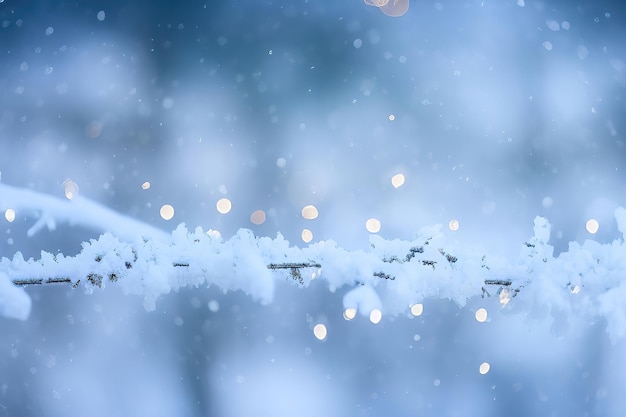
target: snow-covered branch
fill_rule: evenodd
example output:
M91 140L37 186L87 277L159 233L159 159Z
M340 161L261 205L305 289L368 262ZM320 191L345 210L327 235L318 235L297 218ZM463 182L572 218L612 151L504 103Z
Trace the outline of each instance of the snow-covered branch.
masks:
M30 190L13 187L0 182L0 210L4 213L8 210L12 210L17 214L38 219L35 223L27 232L28 236L33 236L44 227L55 231L57 223L66 223L73 225L82 226L100 232L108 232L125 239L135 239L140 237L163 240L169 235L161 230L142 222L120 214L102 205L92 201L76 193L69 199L63 199L47 195Z
M463 307L471 297L497 294L503 309L549 315L555 320L565 320L573 314L605 318L611 338L624 337L626 312L626 285L623 277L626 272L626 248L622 237L607 245L588 240L582 244L571 242L568 251L555 257L549 244L550 226L546 218L536 217L534 223L534 235L522 245L518 260L496 259L446 240L438 226L422 229L413 240L386 240L377 235L371 235L369 249L348 251L331 240L315 243L303 248L292 246L279 234L276 238L256 237L250 230L242 229L228 240L200 228L190 231L182 224L169 235L107 209L85 199L62 203L37 193L0 186L1 207L9 206L44 214L51 218L95 226L104 218L103 227L113 230L83 244L82 252L74 256L42 252L40 258L25 260L19 252L11 258L0 259L0 314L13 317L26 318L31 302L17 285L63 282L90 290L112 284L119 285L128 293L143 295L145 308L152 311L159 296L182 287L215 285L225 290L243 290L262 303L272 302L276 280L287 279L302 287L321 280L332 292L345 287L344 306L367 316L375 309L387 315L406 314L410 306L430 298L450 299ZM615 213L620 233L626 233L626 210L620 207ZM118 224L126 225L121 231Z

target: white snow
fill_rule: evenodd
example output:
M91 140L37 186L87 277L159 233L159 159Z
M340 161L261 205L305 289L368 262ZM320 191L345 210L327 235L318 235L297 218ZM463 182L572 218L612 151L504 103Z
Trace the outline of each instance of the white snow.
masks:
M615 211L615 216L617 223L618 229L622 234L624 239L626 239L626 210L622 207L618 207Z
M463 307L471 297L507 291L511 298L502 306L505 311L522 312L532 317L552 320L554 332L567 327L571 318L587 317L588 322L602 318L613 341L626 335L626 285L622 283L626 268L626 249L623 238L626 231L626 209L618 208L614 214L623 237L605 245L592 240L570 243L569 250L555 257L553 247L549 245L551 225L546 218L536 217L534 221L534 235L520 246L520 256L517 260L495 259L473 247L461 247L441 233L441 226L425 228L419 231L412 240L387 240L377 235L371 235L368 250L345 250L329 239L301 248L293 246L279 234L274 238L256 237L251 230L241 229L228 240L200 228L190 231L182 223L169 235L129 218L120 215L87 200L64 201L1 185L0 206L12 206L17 210L32 209L36 203L44 207L42 218L66 221L78 219L84 224L95 226L94 217L115 231L83 243L81 252L74 256L41 252L39 259L24 260L20 253L0 260L0 315L25 319L30 311L30 300L23 290L12 285L9 280L40 280L68 278L75 284L80 281L88 291L114 284L122 287L127 294L143 294L145 309L153 310L160 295L185 286L217 286L226 291L242 290L264 305L272 301L277 280L287 280L305 288L314 280L324 280L330 292L347 287L343 308L353 308L365 316L378 309L387 315L407 314L411 305L429 298L449 299ZM270 264L308 264L304 267L270 268ZM119 223L126 225L121 232Z
M15 211L18 216L31 216L39 220L29 229L28 236L33 236L44 227L54 231L57 223L66 223L83 226L102 232L109 232L121 238L135 239L143 237L163 240L167 238L168 234L156 228L118 213L104 206L79 195L74 196L71 200L58 198L33 191L19 188L0 183L0 211L11 209Z
M6 273L0 271L0 316L22 320L26 320L30 314L31 306L31 300L24 290L13 285Z

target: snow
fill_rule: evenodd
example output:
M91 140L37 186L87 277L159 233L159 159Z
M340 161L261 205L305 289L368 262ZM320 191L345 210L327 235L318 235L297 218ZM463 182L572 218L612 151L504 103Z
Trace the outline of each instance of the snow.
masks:
M30 314L31 306L31 300L27 293L24 290L13 285L6 273L0 271L0 316L22 320L26 320Z
M374 310L381 310L381 302L375 290L369 285L363 285L357 287L346 294L343 299L343 303L344 309L352 308L359 312L365 316L369 316L370 312Z
M543 320L550 317L555 334L567 328L575 317L603 318L612 341L625 336L626 310L622 301L626 293L622 278L626 265L626 251L623 238L604 244L589 239L583 243L571 242L568 250L555 257L553 247L549 244L551 227L547 219L537 216L534 221L533 236L521 246L519 258L512 261L492 258L472 247L462 247L443 234L439 225L420 230L412 240L389 240L371 234L368 249L346 250L330 239L301 248L293 246L280 234L273 238L255 236L251 230L241 229L228 240L199 227L191 231L182 223L169 236L138 221L115 213L85 199L67 202L1 185L6 196L12 197L11 206L21 210L33 204L42 204L51 219L69 221L76 218L91 226L89 209L99 214L105 226L115 222L126 225L124 234L107 233L82 244L82 251L74 256L41 252L39 259L24 259L20 252L0 261L0 311L3 316L26 319L30 310L30 301L26 293L9 282L9 278L14 281L69 279L75 287L81 284L87 291L112 285L120 285L126 293L143 295L145 309L155 310L159 296L186 286L216 286L225 291L243 291L264 305L272 302L278 280L287 280L300 287L307 287L315 280L323 280L331 293L347 286L343 300L344 308L352 308L366 316L378 309L386 316L407 314L410 306L425 299L449 299L462 307L472 298L493 292L509 294L501 305L504 311L522 312ZM621 234L626 230L626 210L619 208L614 213ZM307 265L278 268L269 266L281 264Z
M14 210L17 215L34 217L38 219L28 232L28 236L33 236L46 226L50 230L55 230L57 223L67 223L71 225L84 226L102 232L109 232L122 238L134 238L143 237L164 240L168 234L151 226L119 214L112 210L80 195L76 195L71 199L63 199L28 190L10 186L6 184L0 183L0 211L4 212L8 209Z
M622 207L620 207L615 210L615 217L616 219L619 232L622 233L624 239L626 239L626 210Z

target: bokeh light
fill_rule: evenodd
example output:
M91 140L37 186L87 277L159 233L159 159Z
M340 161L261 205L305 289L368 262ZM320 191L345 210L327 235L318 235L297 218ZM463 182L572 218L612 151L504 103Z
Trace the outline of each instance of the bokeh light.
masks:
M174 216L174 209L172 205L166 204L160 208L160 216L165 220L171 220Z
M397 174L392 177L391 182L394 188L398 188L402 186L405 182L405 176L402 174Z
M451 231L456 231L459 229L460 225L459 221L455 219L452 220L451 219L448 225L448 226Z
M488 373L490 369L490 364L486 362L484 362L480 364L479 369L480 374L484 375Z
M476 311L475 316L476 320L481 323L486 321L488 316L487 310L485 308L481 308Z
M377 233L380 231L381 227L381 222L377 219L373 218L371 218L367 220L365 225L368 232L373 233Z
M220 239L222 238L221 234L218 230L210 229L206 231L206 235L212 237L210 238Z
M365 0L365 4L371 5L376 7L380 7L385 5L390 1L388 0Z
M511 299L511 295L510 291L506 288L503 288L500 292L499 297L499 301L501 305L503 307L508 304Z
M319 323L314 326L313 331L315 336L318 340L322 340L326 339L327 335L327 329L325 325L320 323Z
M10 208L8 210L7 208L4 214L5 218L8 222L12 222L15 220L16 216L16 214L14 210Z
M313 205L306 205L302 210L302 217L308 220L312 220L317 218L319 214L317 208Z
M230 200L226 198L222 198L217 201L216 205L217 211L221 214L226 214L231 211L232 205L232 204Z
M302 240L306 243L308 243L312 241L313 239L313 234L311 230L307 229L303 229L301 235Z
M264 211L262 210L256 210L251 214L250 219L251 222L256 225L260 225L264 223L266 220L266 215Z
M542 206L547 208L552 207L552 206L554 202L552 198L553 197L547 196L542 199Z
M598 232L599 228L599 222L595 219L591 218L593 219L589 219L586 223L586 229L589 233L594 234Z
M382 317L382 314L381 310L377 309L373 309L370 313L369 319L373 324L377 324L381 321Z
M344 310L343 315L344 319L350 321L348 320L353 320L356 316L357 311L355 308L349 307Z
M145 182L141 185L142 190L143 189L144 190L148 190L150 188L151 184L151 183L147 181Z
M76 182L68 178L62 184L66 198L70 200L74 198L79 192L79 188Z
M409 5L409 0L365 0L365 4L377 7L385 14L389 16L395 17L399 17L403 15L408 11Z
M420 316L423 312L423 304L418 303L416 304L411 305L410 310L412 315L418 317L416 316Z

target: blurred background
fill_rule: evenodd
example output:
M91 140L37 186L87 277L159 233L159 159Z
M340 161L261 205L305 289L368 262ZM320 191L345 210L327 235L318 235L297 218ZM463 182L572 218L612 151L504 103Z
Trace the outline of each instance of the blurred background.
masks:
M129 216L169 231L181 223L215 229L227 238L244 226L260 236L284 235L294 245L331 238L350 250L368 247L367 219L378 219L382 237L408 239L422 227L440 223L450 239L514 260L522 243L531 236L534 216L546 216L553 225L552 243L559 254L572 240L608 242L618 237L612 212L624 203L626 54L626 10L612 1L412 1L405 16L394 18L359 0L248 0L164 2L144 1L0 1L0 172L4 183L63 197L65 179L72 178L81 194ZM26 323L0 318L0 416L49 416L132 414L203 416L413 415L556 416L624 415L624 342L610 345L603 322L574 323L555 334L548 319L501 313L496 299L475 299L462 309L447 301L425 301L422 316L386 318L376 326L361 317L349 322L342 318L343 289L331 294L320 282L305 291L284 281L270 306L260 306L241 293L224 294L212 288L191 288L160 298L155 312L145 313L140 299L113 287L90 295L62 286L29 289L34 310ZM64 226L26 238L33 220L19 215L14 222L3 221L0 256L37 256L41 250L74 255L94 231ZM315 323L325 323L329 334L322 342L312 334ZM473 314L481 307L490 311L488 322L479 323ZM314 204L320 215L311 221L301 211ZM598 220L599 230L592 234L585 226L589 218ZM167 221L159 212L168 203L175 215ZM233 205L226 211L215 205L224 197ZM492 366L485 375L478 371L483 361ZM447 229L451 219L460 222L458 231ZM391 183L401 173L404 184Z

